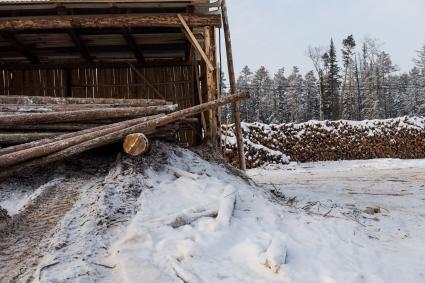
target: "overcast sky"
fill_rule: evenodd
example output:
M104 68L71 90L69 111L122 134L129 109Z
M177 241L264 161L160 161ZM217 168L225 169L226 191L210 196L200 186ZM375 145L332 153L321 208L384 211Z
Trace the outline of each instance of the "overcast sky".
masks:
M283 66L289 71L293 65L298 65L303 73L313 68L305 54L308 46L328 45L332 36L340 51L341 46L340 42L349 34L353 34L358 44L367 36L379 39L383 44L382 49L390 53L394 63L398 65L402 71L407 71L413 66L412 59L415 55L415 51L425 44L425 0L228 0L228 7L234 48L235 66L238 73L244 65L248 65L254 70L263 64L272 72Z

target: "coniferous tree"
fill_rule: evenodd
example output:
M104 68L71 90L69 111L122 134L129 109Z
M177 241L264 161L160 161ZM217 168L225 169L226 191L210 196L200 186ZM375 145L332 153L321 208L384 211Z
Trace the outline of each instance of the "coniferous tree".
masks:
M331 40L329 51L324 54L322 58L324 63L325 69L324 81L323 86L323 112L325 120L336 120L340 118L340 95L339 91L340 83L340 75L339 73L340 69L338 65L336 51L334 43L332 39Z
M407 93L404 108L405 106L406 112L410 115L425 115L425 97L423 93L421 88L421 84L422 78L420 70L416 66L409 72L409 81Z
M255 114L254 117L254 121L257 122L270 123L271 114L271 103L270 103L272 96L272 81L269 74L268 70L262 65L255 73L252 80L252 89L251 93L253 102L252 108L253 106Z
M302 106L302 95L303 83L303 79L299 72L299 67L294 66L291 74L288 78L288 110L290 115L288 120L291 122L300 122L302 118L301 108Z
M284 68L280 68L275 75L273 83L274 85L274 108L275 108L273 116L274 116L273 123L281 123L288 122L290 119L288 98L287 94L288 86L288 81L285 76L285 72Z
M242 70L238 78L237 83L237 87L239 92L251 92L252 74L251 69L247 66L245 66ZM250 117L254 116L252 114L252 96L249 100L245 100L240 103L241 113L241 120L247 122L251 121Z
M320 118L319 107L319 95L320 97L319 89L319 85L318 81L315 76L313 71L309 71L304 78L304 101L303 99L304 104L302 108L303 112L304 121L314 120L318 120Z
M353 68L353 58L354 50L356 43L353 36L351 35L343 40L342 59L343 64L344 68L344 75L342 84L341 97L340 108L341 106L341 118L351 120L356 119L356 98L354 93Z

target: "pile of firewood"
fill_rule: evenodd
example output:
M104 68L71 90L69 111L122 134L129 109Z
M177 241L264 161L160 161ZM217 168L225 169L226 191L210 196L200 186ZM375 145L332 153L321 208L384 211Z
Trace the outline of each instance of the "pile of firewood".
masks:
M163 100L142 100L92 99L0 96L0 146L14 144L0 149L0 179L4 178L25 170L35 168L53 162L99 147L125 140L124 145L125 152L132 155L139 155L144 153L149 143L147 141L150 136L166 136L178 129L178 125L183 121L195 115L248 97L248 93L230 96L189 108L177 111L177 106Z
M268 125L256 123L243 125L243 133L246 149L247 168L254 168L269 163L287 163L288 159L301 162L339 160L349 160L383 158L399 158L406 159L425 158L425 117L403 117L395 119L356 122L346 121L329 121L321 122L315 121L299 124ZM233 125L223 127L222 141L225 145L225 153L230 162L236 162L237 157L236 146L234 142Z

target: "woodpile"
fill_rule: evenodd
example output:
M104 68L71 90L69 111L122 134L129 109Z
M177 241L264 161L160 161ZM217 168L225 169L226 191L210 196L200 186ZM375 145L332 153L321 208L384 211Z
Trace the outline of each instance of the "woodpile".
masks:
M137 156L146 152L148 145L147 139L152 137L168 139L178 130L181 123L195 115L248 97L248 93L230 96L189 108L177 111L177 106L162 100L128 100L80 99L33 98L25 97L0 97L3 103L1 107L16 110L12 113L2 114L0 116L0 145L16 144L11 146L0 149L0 179L7 177L22 171L39 167L99 147L123 141L126 137L130 140L133 134L139 134L133 141L134 144L127 147L129 154ZM39 108L55 110L42 112L27 112L28 106L35 106L34 101ZM90 110L90 102L94 105L113 104L114 108L107 107L103 108L94 106ZM85 109L69 108L65 107L61 111L59 105L76 107L80 104ZM13 108L8 103L20 103L19 107ZM37 126L37 130L31 129L31 125ZM91 125L86 127L79 128L79 125ZM1 140L2 135L5 141Z
M327 121L323 122L313 121L301 124L268 125L256 123L243 125L243 133L246 152L247 168L254 168L269 163L287 164L289 160L302 162L386 158L395 158L408 159L425 158L425 117L403 117L395 119L356 122L348 121ZM236 163L237 159L233 125L223 127L222 143L226 144L225 149L226 157L232 162Z

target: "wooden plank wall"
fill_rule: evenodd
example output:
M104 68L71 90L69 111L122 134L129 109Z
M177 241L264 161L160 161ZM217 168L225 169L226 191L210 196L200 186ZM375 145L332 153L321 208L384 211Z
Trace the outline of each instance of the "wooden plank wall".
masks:
M181 110L199 104L198 96L195 91L194 65L173 65L171 66L155 66L137 67L137 70L165 97L159 97L151 87L129 67L109 68L94 68L60 69L20 70L12 70L0 69L0 95L15 95L92 98L118 98L131 99L144 98L159 99L163 98L178 104ZM201 130L199 124L178 132L178 138L181 143L190 146L198 143L201 137Z

